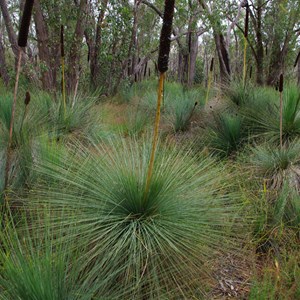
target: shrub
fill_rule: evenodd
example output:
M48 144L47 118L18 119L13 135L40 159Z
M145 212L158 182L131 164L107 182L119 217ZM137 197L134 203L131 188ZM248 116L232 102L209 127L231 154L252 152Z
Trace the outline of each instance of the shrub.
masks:
M32 162L32 147L34 139L39 135L44 124L44 116L40 112L38 107L33 109L34 103L28 104L27 111L22 100L17 106L13 130L11 147L12 155L12 161L10 165L9 175L10 179L14 179L10 183L14 188L18 188L22 187L26 184L28 172L28 168ZM11 117L12 95L8 93L0 97L0 156L2 156L0 164L0 168L4 168L6 157L9 137L10 123ZM4 176L5 172L1 173L1 177Z
M231 247L242 231L240 226L232 226L235 219L238 225L240 206L235 195L229 192L224 169L209 158L201 159L193 157L185 150L180 151L175 148L161 145L158 149L149 194L144 195L149 156L151 148L149 144L123 140L119 143L100 144L91 152L80 144L76 146L70 154L61 156L58 164L43 159L37 167L37 171L44 177L43 181L34 191L28 205L35 207L49 206L52 211L65 211L63 218L52 218L54 229L59 223L75 229L76 234L65 238L75 239L77 246L87 246L87 252L82 254L80 261L85 280L98 290L93 296L114 299L176 299L179 293L184 298L191 298L199 292L199 281L208 271L204 266L210 257Z
M74 245L63 243L62 236L57 229L55 234L45 221L49 218L50 212L47 212L48 217L44 215L43 221L36 216L31 219L31 226L26 219L30 216L19 215L18 228L14 225L12 220L8 218L5 228L2 229L0 235L1 246L0 253L1 270L0 277L0 298L8 300L21 299L65 300L70 299L91 299L91 287L85 290L85 285L80 279L80 275L76 258L77 253L74 249ZM68 231L64 230L63 235ZM34 223L37 227L33 226Z
M285 242L281 240L292 234L297 235L300 228L299 166L299 143L295 143L288 145L288 148L278 149L271 145L262 145L257 147L252 150L252 155L250 155L250 167L255 177L260 182L261 190L260 195L254 205L258 216L256 224L255 234L259 244L259 249L265 250L271 247L279 252L280 245L286 247Z
M293 187L295 190L300 191L299 180L300 148L300 144L297 140L288 146L281 148L275 147L271 144L266 144L253 148L252 152L253 154L250 159L250 163L255 169L256 174L261 177L268 180L268 187L279 190L283 185L284 181L287 181L291 189Z
M280 137L280 128L279 95L265 92L261 98L264 102L255 101L251 101L249 105L242 112L250 129L254 134L265 138L274 142L279 143ZM285 89L283 97L283 142L288 143L298 137L300 133L300 93L297 87L291 86Z
M162 111L165 117L169 122L175 132L181 131L185 131L189 129L192 117L197 113L199 106L204 104L205 99L204 95L203 90L198 89L188 90L183 90L179 84L171 83L166 83L165 87L163 104ZM154 113L156 105L157 92L152 90L146 93L142 100L142 106L148 110Z
M208 142L213 152L222 157L226 157L231 155L237 152L241 147L248 139L248 134L244 127L244 121L242 117L236 114L226 112L224 113L219 113L214 115L214 122L209 125Z

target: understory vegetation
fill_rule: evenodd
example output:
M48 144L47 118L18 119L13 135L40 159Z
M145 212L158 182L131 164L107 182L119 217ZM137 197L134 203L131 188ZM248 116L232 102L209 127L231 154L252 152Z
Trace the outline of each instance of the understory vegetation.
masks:
M26 107L22 101L18 102L16 123L13 134L12 161L9 173L9 190L4 194L4 178L5 158L12 93L2 87L1 94L1 173L2 201L10 202L10 209L2 221L0 261L1 265L0 286L2 299L49 299L169 299L185 298L208 299L221 294L216 268L222 261L230 265L232 259L251 267L244 267L243 297L254 299L296 299L300 295L298 258L299 254L300 204L300 145L297 126L299 91L292 85L285 89L283 121L284 144L281 149L277 136L278 94L267 88L237 91L240 87L233 84L231 94L247 93L247 101L240 100L238 105L227 92L218 105L212 97L204 107L203 102L205 94L196 88L186 93L179 84L167 83L165 87L166 96L162 112L161 133L149 193L145 196L146 175L151 149L150 139L154 114L150 99L155 93L155 84L143 82L146 92L137 84L131 87L135 92L128 91L130 97L123 103L124 96L100 102L95 97L83 96L68 104L65 116L59 100L50 102L52 96L33 90L30 102ZM264 101L268 101L268 122L265 118L266 112L258 108ZM230 278L238 276L233 270Z
M64 1L35 0L0 0L0 300L300 300L300 87L300 0L249 1L181 0L89 0Z

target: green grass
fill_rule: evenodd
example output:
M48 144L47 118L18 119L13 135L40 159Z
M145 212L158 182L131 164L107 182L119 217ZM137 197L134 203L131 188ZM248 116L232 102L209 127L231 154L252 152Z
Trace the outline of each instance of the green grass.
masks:
M244 143L248 141L248 135L244 125L244 119L236 113L237 114L226 112L222 113L214 114L214 122L210 123L208 128L207 141L209 146L214 153L221 157L228 157L233 155L240 150Z
M50 211L47 211L42 219L38 216L31 215L30 224L27 220L30 214L24 215L19 215L18 224L14 225L12 219L8 218L5 226L2 230L0 236L1 245L0 256L1 267L0 278L0 299L7 300L13 300L17 299L24 300L40 299L47 300L91 299L92 286L85 290L84 282L80 277L77 260L76 259L79 248L76 252L74 245L62 243L62 235L72 231L65 230L60 233L58 229L54 232L49 226ZM42 230L38 228L42 226Z
M150 152L150 144L133 141L118 143L100 144L91 152L79 143L69 155L62 155L59 162L42 160L36 170L42 175L43 181L33 192L28 203L34 207L49 205L52 211L65 211L63 218L53 218L53 226L61 224L75 228L76 234L65 236L69 240L76 240L77 245L87 249L80 259L82 270L88 282L92 282L96 290L95 297L106 297L110 299L157 299L172 298L178 295L188 298L204 290L205 283L203 279L209 271L205 266L210 258L227 249L231 249L242 232L242 222L239 216L240 204L236 195L229 192L229 188L224 170L213 160L209 158L199 160L190 156L186 151L169 148L161 145L158 150L154 171L148 196L144 197L145 184ZM215 174L225 174L216 178ZM106 278L105 283L98 278Z
M174 132L187 131L190 127L191 121L194 116L199 112L199 107L204 105L205 97L204 93L202 89L194 89L186 90L180 85L176 83L166 83L164 89L164 98L162 107L162 111L163 117L173 128ZM146 92L141 102L142 107L144 107L153 114L154 114L156 107L157 95L157 91L154 89Z
M264 139L279 143L280 137L280 130L279 126L280 122L279 101L279 93L261 89L261 94L257 98L253 98L254 100L249 102L249 104L243 108L242 113L245 117L250 131L255 135ZM300 131L300 92L296 86L289 86L285 88L283 95L283 139L284 143L288 143L299 137Z
M267 262L261 271L262 274L255 276L251 286L249 297L250 300L270 300L281 299L283 300L298 299L300 295L300 268L298 263L299 261L299 251L295 249L293 251L287 252L282 248L282 252L278 255L276 260L270 257L265 259Z
M255 169L256 175L268 180L268 186L274 189L278 189L282 186L284 181L287 181L290 187L298 191L300 190L299 182L300 150L300 145L299 141L294 141L294 142L286 146L281 149L277 147L272 144L264 144L256 147L252 149L253 154L250 159L250 163Z

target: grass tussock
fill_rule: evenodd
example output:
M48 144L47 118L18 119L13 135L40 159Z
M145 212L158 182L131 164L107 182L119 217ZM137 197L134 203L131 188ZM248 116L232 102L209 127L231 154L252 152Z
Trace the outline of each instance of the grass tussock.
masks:
M76 233L65 238L69 240L75 240L79 247L86 247L80 259L83 272L88 280L96 288L95 297L142 299L175 298L178 293L185 297L190 297L198 293L203 293L201 282L206 276L207 271L205 267L210 257L232 248L240 233L240 225L233 239L232 230L239 221L240 204L235 194L229 192L225 176L216 177L215 174L225 172L211 158L203 159L199 162L184 151L174 149L161 145L158 150L149 192L145 199L144 194L150 149L149 143L127 142L123 141L95 147L92 153L80 144L67 156L60 157L60 161L55 163L45 160L36 167L44 179L34 191L29 203L36 207L47 205L55 212L64 211L64 217L53 218L53 227L59 224L74 228Z

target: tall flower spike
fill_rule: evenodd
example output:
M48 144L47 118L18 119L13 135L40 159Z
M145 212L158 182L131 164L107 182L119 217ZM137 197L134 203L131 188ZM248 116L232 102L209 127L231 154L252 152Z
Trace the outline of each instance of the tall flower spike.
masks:
M21 22L18 39L18 46L21 47L26 47L27 45L28 35L31 18L34 1L35 0L26 0L22 17Z
M31 92L27 91L25 97L24 103L26 107L30 102L31 98L31 97L30 93Z
M65 26L61 25L60 38L60 43L61 53L61 57L64 57L65 56L64 49L64 27Z
M173 20L174 10L175 0L165 0L165 7L163 19L163 24L160 37L159 57L158 58L158 69L160 73L164 73L168 70L169 54L170 50L172 26Z
M213 72L214 64L214 56L211 60L210 68L210 72Z
M283 74L280 75L279 86L279 92L283 92L283 85L284 79Z

